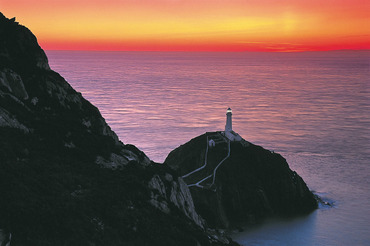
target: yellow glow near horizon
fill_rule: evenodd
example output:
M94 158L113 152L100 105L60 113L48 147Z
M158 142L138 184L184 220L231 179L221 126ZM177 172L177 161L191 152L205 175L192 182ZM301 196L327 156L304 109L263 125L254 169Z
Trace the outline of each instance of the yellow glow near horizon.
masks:
M216 50L224 51L245 50L288 51L342 49L370 49L370 1L358 0L297 1L291 0L280 1L266 0L255 1L241 0L137 0L81 0L77 1L67 0L0 0L1 11L9 18L16 16L18 21L31 29L37 37L42 47L46 49L148 50Z

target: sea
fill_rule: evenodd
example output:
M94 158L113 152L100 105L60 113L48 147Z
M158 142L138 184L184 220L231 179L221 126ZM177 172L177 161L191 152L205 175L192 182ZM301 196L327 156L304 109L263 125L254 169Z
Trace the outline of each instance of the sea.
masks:
M242 52L131 52L76 51L46 51L51 68L59 73L88 100L96 106L123 143L135 145L146 153L153 161L161 163L172 150L193 138L206 132L223 130L226 122L226 111L229 106L233 113L233 130L241 135L245 140L279 153L286 158L291 169L296 171L313 191L333 206L323 206L306 216L289 219L272 219L232 234L233 239L243 245L370 245L370 51L343 51L284 53Z

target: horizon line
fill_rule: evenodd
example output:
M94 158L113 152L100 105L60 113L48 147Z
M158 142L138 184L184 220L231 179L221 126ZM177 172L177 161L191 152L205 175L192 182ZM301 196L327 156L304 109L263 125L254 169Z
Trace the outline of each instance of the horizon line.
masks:
M285 50L287 51L279 50L242 50L238 51L232 50L118 50L98 49L42 49L45 51L61 51L92 52L177 52L202 53L242 53L246 52L257 53L296 53L319 52L351 52L349 51L356 52L363 52L370 51L370 49L336 49L314 50Z

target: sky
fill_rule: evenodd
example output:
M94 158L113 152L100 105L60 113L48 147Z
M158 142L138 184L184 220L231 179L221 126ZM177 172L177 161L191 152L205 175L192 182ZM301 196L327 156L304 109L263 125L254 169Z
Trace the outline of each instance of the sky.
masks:
M36 36L42 48L46 50L107 50L140 51L278 51L282 52L336 50L349 49L353 50L370 49L370 0L0 0L0 11L8 18L15 17L19 23L28 27Z

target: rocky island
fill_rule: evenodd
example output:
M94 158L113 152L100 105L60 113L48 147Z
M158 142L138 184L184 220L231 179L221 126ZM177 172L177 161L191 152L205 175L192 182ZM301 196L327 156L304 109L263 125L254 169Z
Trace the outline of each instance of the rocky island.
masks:
M290 169L286 161L280 154L274 153L259 146L250 143L244 140L238 141L229 141L222 132L209 132L195 138L171 152L164 163L170 166L181 175L191 191L196 210L207 222L209 226L217 228L237 228L247 224L254 224L266 218L280 216L291 216L308 213L317 208L317 202L315 197L298 174Z
M0 13L0 230L0 245L195 245L238 245L228 237L211 228L229 228L270 215L299 213L311 211L316 203L301 178L291 170L281 156L245 142L217 141L220 133L208 133L196 138L172 152L164 164L153 163L142 151L132 145L122 143L107 124L98 109L76 92L60 75L50 69L47 58L31 31ZM206 158L215 164L229 152L229 157L214 175L214 181L200 184L203 188L190 185L199 182L197 176L181 177L202 165L210 137L215 142Z
M254 223L268 217L277 216L292 216L307 213L317 208L317 202L314 194L310 191L301 177L295 172L290 169L286 161L281 155L252 144L244 139L232 129L232 111L229 107L226 114L226 120L225 131L219 132L209 132L193 139L170 153L164 163L179 173L190 188L196 210L207 222L211 226L217 228L233 228L240 227L248 223Z

